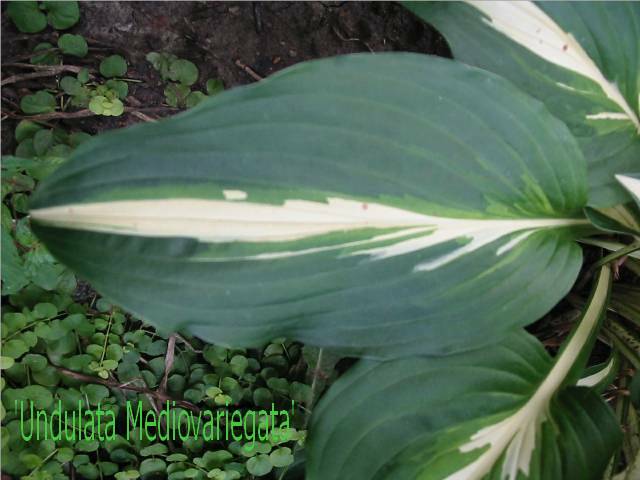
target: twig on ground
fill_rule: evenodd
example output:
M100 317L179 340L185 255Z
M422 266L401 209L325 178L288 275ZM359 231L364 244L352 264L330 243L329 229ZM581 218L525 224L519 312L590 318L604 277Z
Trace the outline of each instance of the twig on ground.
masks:
M88 109L84 109L73 112L55 112L32 115L24 115L3 111L1 113L12 118L21 119L26 119L34 121L38 121L60 119L65 119L84 118L98 115ZM177 111L178 109L171 107L153 107L139 108L125 107L124 112L129 113L137 112L141 113L148 112L154 112Z
M159 388L159 392L166 393L168 379L170 371L172 370L175 357L175 350L176 336L177 335L173 334L169 336L167 347L167 352L165 358L165 364L163 377L160 383Z
M131 111L130 113L137 118L138 118L146 122L156 122L157 120L158 119L149 116L141 112L137 111Z
M341 33L335 26L332 26L332 30L341 41L348 42L358 42L364 44L370 52L375 54L375 52L368 43L359 38L355 37L346 37L343 35Z
M262 80L264 77L261 76L257 73L250 67L238 59L238 60L235 61L235 65L242 69L243 70L250 76L255 80L258 81Z
M177 340L180 340L187 348L193 352L200 353L202 352L198 350L197 350L181 335L177 333L173 334L176 336Z
M42 65L26 63L6 63L2 64L2 68L7 68L11 67L27 69L34 70L42 70L53 71L57 70L61 72L65 71L69 71L77 73L84 67L81 67L73 65Z
M55 367L59 372L70 377L83 382L101 384L108 387L123 390L127 390L151 396L159 402L174 401L179 406L189 409L197 413L201 411L199 407L185 400L181 400L175 399L160 391L154 390L144 387L140 387L126 383L121 383L111 380L106 380L77 372L61 367Z
M4 79L0 82L0 86L3 86L36 78L46 77L58 75L61 73L66 72L78 73L82 67L67 65L60 65L58 66L47 66L47 68L37 68L38 71L30 73L13 75ZM12 64L16 66L20 64Z

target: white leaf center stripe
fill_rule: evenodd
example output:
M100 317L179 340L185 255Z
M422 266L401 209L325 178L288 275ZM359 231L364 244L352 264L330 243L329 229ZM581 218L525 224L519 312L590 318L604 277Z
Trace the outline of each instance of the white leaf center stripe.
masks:
M531 1L508 2L500 1L467 1L475 8L483 13L489 18L484 21L493 28L547 61L573 71L594 81L601 87L606 96L618 105L623 111L626 119L630 120L640 134L640 120L622 95L617 85L605 78L602 72L572 35L564 30L550 17L541 9ZM587 117L591 119L619 119L619 115L612 112L603 112Z
M554 366L529 401L513 414L497 423L480 430L472 436L470 441L459 448L463 454L489 445L489 448L474 461L444 480L478 480L487 475L506 450L501 476L501 480L516 480L520 470L528 477L537 432L541 423L545 421L550 400L562 384L597 326L608 291L611 274L610 268L606 266L601 269L597 281L597 285L592 300L581 321L567 345L555 362Z
M328 198L326 203L304 200L286 200L281 206L234 200L175 199L117 201L68 205L32 210L31 215L34 220L58 227L98 232L151 237L188 237L207 243L243 242L256 243L274 243L305 239L336 232L347 232L365 229L398 229L394 232L373 235L369 238L282 252L272 252L243 257L242 260L264 260L362 246L347 255L368 255L373 259L381 259L413 252L458 239L468 240L452 251L428 262L417 265L415 270L431 270L503 237L518 232L521 233L497 249L496 254L500 256L514 247L537 229L563 227L588 223L583 219L560 219L548 218L503 220L489 219L485 220L450 218L426 215L385 205L338 198ZM196 258L195 261L230 261L238 258ZM397 240L381 247L375 243Z

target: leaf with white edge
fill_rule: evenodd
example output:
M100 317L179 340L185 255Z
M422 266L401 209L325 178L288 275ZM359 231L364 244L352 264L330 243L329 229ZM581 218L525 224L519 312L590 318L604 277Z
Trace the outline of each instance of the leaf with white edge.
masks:
M640 235L640 209L631 201L626 204L620 204L613 207L602 208L598 209L590 207L585 207L585 214L591 223L599 229L607 232L624 234L629 235Z
M564 121L578 139L589 165L590 205L605 208L628 199L613 177L615 173L637 169L640 160L640 2L511 2L483 1L479 2L405 2L407 7L442 33L448 42L456 59L499 74L542 101L554 115Z
M586 369L582 376L578 381L576 385L580 387L587 387L593 389L598 393L603 393L605 389L611 385L617 376L620 366L620 355L617 353L611 355L609 360L601 364Z
M94 287L123 307L167 331L181 329L224 346L257 346L282 336L359 355L387 357L417 353L443 354L487 344L539 318L568 292L581 266L581 250L573 240L587 226L582 211L586 201L586 164L572 134L540 104L495 75L451 61L423 55L396 53L339 57L296 65L255 85L219 93L182 115L100 136L78 147L72 158L40 185L31 202L33 229L56 257L90 281Z
M615 241L610 240L606 240L598 238L584 238L579 240L583 244L591 245L606 249L611 252L614 252L623 248L627 247L628 245ZM628 254L628 256L635 258L640 259L640 251L635 251Z
M640 208L640 173L635 173L637 174L616 175L616 179L623 185L634 199Z
M592 347L605 311L612 275L609 266L600 270L592 295L579 323L555 359L551 359L538 339L521 330L492 347L444 357L413 357L385 362L361 361L331 386L314 410L307 447L307 480L410 480L478 480L482 479L521 480L579 479L600 480L612 454L621 440L621 433L615 417L605 402L589 389L575 387Z

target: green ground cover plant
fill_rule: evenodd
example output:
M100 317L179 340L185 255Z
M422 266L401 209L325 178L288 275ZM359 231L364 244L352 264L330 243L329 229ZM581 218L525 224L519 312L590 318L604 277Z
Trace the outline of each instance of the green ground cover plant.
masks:
M166 83L167 104L194 107L171 118L102 134L78 145L26 123L17 130L39 156L64 143L70 158L45 173L26 206L34 157L8 159L19 189L7 197L8 220L16 233L7 242L19 243L17 224L24 218L34 242L88 282L103 296L99 304L59 306L56 299L21 304L19 298L32 276L16 276L8 327L14 333L4 365L12 389L30 388L30 377L49 381L47 361L72 372L122 384L124 374L143 378L145 391L123 393L155 397L171 393L191 405L298 403L301 410L288 443L266 442L248 455L241 444L180 446L132 443L126 457L73 454L73 466L102 475L102 468L121 479L158 474L166 468L170 478L238 478L242 475L299 475L289 464L299 465L309 480L340 479L633 479L639 465L640 348L640 110L638 57L640 10L636 4L520 4L406 4L412 10L437 26L451 43L455 61L411 53L358 54L300 63L253 85L220 92L220 83L206 84L211 99L190 90L200 75L195 64L171 54L152 52L146 57ZM333 383L318 379L323 356L360 358ZM531 325L543 317L564 327L552 356ZM38 445L32 475L53 462L52 473L64 475L56 446ZM31 394L48 407L52 387L45 384ZM330 384L311 416L309 438L305 441L308 414L325 382ZM22 272L27 261L15 246L13 270ZM126 68L99 69L104 77L126 75ZM30 326L59 322L39 336ZM69 351L47 353L58 342L67 342ZM605 19L616 19L616 34L606 31ZM42 94L28 103L52 105ZM158 329L148 337L141 320ZM185 366L178 368L177 344ZM4 387L3 401L15 394ZM315 372L311 379L298 365Z

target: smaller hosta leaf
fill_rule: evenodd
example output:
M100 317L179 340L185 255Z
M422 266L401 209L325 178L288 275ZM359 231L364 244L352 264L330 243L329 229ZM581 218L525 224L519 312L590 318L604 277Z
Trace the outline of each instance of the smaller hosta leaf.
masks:
M524 331L517 332L498 345L457 355L437 358L417 357L381 363L366 361L359 363L332 386L314 411L308 448L307 479L394 480L477 480L481 479L528 480L567 479L600 480L621 438L617 421L608 406L591 390L574 386L586 362L605 311L612 274L609 267L603 267L598 276L591 298L576 328L553 361L539 341Z
M108 78L117 77L121 77L125 75L127 70L127 64L125 60L122 56L118 55L112 55L102 60L99 68L101 75Z
M47 22L45 14L39 9L37 1L10 1L7 10L8 15L19 30L24 33L36 33L46 28Z
M88 46L86 40L81 35L67 34L63 34L58 40L58 46L61 50L63 54L66 54L78 57L84 57L88 52Z
M603 208L598 209L590 207L585 207L585 214L592 224L602 231L630 235L640 235L640 208L636 207L632 202L625 204L620 204L613 207Z
M577 383L577 386L592 388L601 394L614 380L619 370L620 362L619 355L615 354L606 362L586 369L583 375Z

